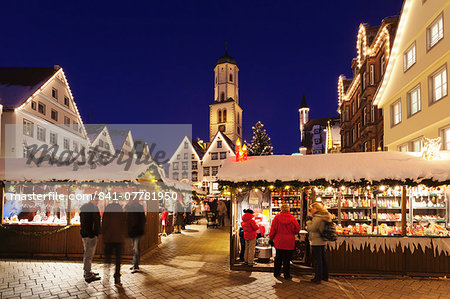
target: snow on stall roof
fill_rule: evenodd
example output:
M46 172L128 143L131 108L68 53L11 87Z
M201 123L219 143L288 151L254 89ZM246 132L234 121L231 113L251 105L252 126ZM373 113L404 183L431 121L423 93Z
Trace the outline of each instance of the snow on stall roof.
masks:
M3 171L0 175L2 180L11 181L99 181L128 181L138 179L139 175L146 171L151 166L143 164L138 165L133 162L128 170L125 170L125 164L118 165L117 160L105 166L97 165L95 169L91 169L89 165L79 166L75 171L73 165L65 166L50 165L48 162L43 162L39 167L33 162L27 164L27 158L22 158L18 159L5 159Z
M156 167L157 171L156 178L160 178L165 185L173 187L179 190L188 191L192 191L192 186L178 181L169 180L165 176L164 169L155 163L145 164L145 163L138 165L133 162L128 170L125 170L125 164L120 165L115 162L104 166L98 164L95 169L91 169L88 165L80 167L75 171L73 165L67 166L62 166L50 165L46 162L38 167L33 163L27 164L27 159L23 158L17 159L2 159L0 162L2 165L0 173L0 179L4 181L25 181L38 182L61 181L92 182L110 182L135 181L151 167Z
M410 180L417 182L430 179L434 181L445 182L450 180L450 152L440 152L439 160L428 161L421 158L419 153L385 152L355 153L328 154L300 156L277 155L271 156L249 156L247 161L237 162L232 158L227 159L218 172L218 181L230 181L236 183L250 181L264 180L268 182L287 181L310 182L316 180L356 182L364 179L370 182L388 179L401 181Z

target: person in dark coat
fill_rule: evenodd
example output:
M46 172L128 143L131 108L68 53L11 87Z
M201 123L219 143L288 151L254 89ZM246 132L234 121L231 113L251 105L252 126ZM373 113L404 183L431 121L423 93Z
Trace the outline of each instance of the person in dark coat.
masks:
M82 238L84 250L83 258L83 262L84 278L86 282L91 282L97 280L99 280L98 273L93 272L91 268L92 264L92 260L95 253L99 232L100 234L100 219L101 219L99 210L97 206L97 201L91 201L81 206L80 211L80 233Z
M126 231L126 216L121 206L117 203L111 203L106 206L103 216L102 223L102 230L104 245L105 260L107 265L111 264L111 259L113 251L115 252L115 269L114 280L115 284L120 284L120 276L121 257Z
M292 259L292 255L295 248L295 236L300 232L300 226L295 217L290 214L288 205L284 204L281 207L281 212L273 219L269 235L270 239L273 243L276 250L276 255L274 263L274 276L278 277L281 271L281 267L283 264L283 271L285 279L291 279L290 270L290 260Z
M144 208L137 200L133 200L127 204L125 208L126 214L126 220L127 224L128 236L131 240L132 249L133 253L133 265L130 269L133 273L139 270L140 254L140 245L141 239L145 232L146 217Z
M181 233L182 226L184 222L184 208L181 202L182 201L176 201L175 205L174 206L174 212L175 216L174 221L174 225L176 229L175 233Z

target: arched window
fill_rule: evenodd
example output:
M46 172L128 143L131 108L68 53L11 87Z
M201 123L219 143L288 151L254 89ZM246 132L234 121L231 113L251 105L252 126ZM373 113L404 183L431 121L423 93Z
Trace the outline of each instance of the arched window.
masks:
M240 124L240 114L238 111L237 118L237 123Z
M221 94L221 101L224 101L225 99L225 95L223 91Z
M218 123L221 123L222 121L222 112L220 109L218 112Z
M229 77L230 82L233 82L233 76L231 73Z
M227 122L227 111L225 108L223 111L223 122Z

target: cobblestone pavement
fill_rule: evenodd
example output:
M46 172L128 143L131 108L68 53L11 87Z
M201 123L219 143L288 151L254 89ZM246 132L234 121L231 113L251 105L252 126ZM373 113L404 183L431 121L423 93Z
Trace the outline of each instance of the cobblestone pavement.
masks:
M22 260L17 261L7 260L0 260L0 298L184 298L392 298L450 298L450 281L446 279L370 279L335 277L320 285L314 285L309 282L310 276L294 276L292 281L276 280L271 273L256 272L230 271L228 265L229 245L228 232L220 229L206 229L204 225L192 225L182 234L172 235L164 239L162 245L142 258L141 273L131 274L129 270L130 264L122 265L122 286L113 285L111 276L107 282L102 264L94 264L94 269L99 270L103 280L86 284L82 278L82 262L57 262Z

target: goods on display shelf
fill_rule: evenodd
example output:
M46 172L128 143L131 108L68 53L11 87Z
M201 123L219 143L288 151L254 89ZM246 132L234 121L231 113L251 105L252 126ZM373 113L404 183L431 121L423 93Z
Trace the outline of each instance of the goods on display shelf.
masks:
M339 188L316 188L317 195L332 215L333 221L338 224L337 229L338 234L387 235L396 235L401 234L401 187L386 188L381 186L374 188L370 187L352 189L343 187ZM407 187L406 198L406 218L407 226L406 231L407 235L430 236L446 236L450 235L447 227L450 227L449 212L449 198L450 188L446 186L431 188L423 186Z
M299 222L302 218L302 200L300 192L292 191L271 191L271 211L272 209L271 216L272 216L271 220L278 214L281 212L281 206L286 203L290 208L290 212Z

